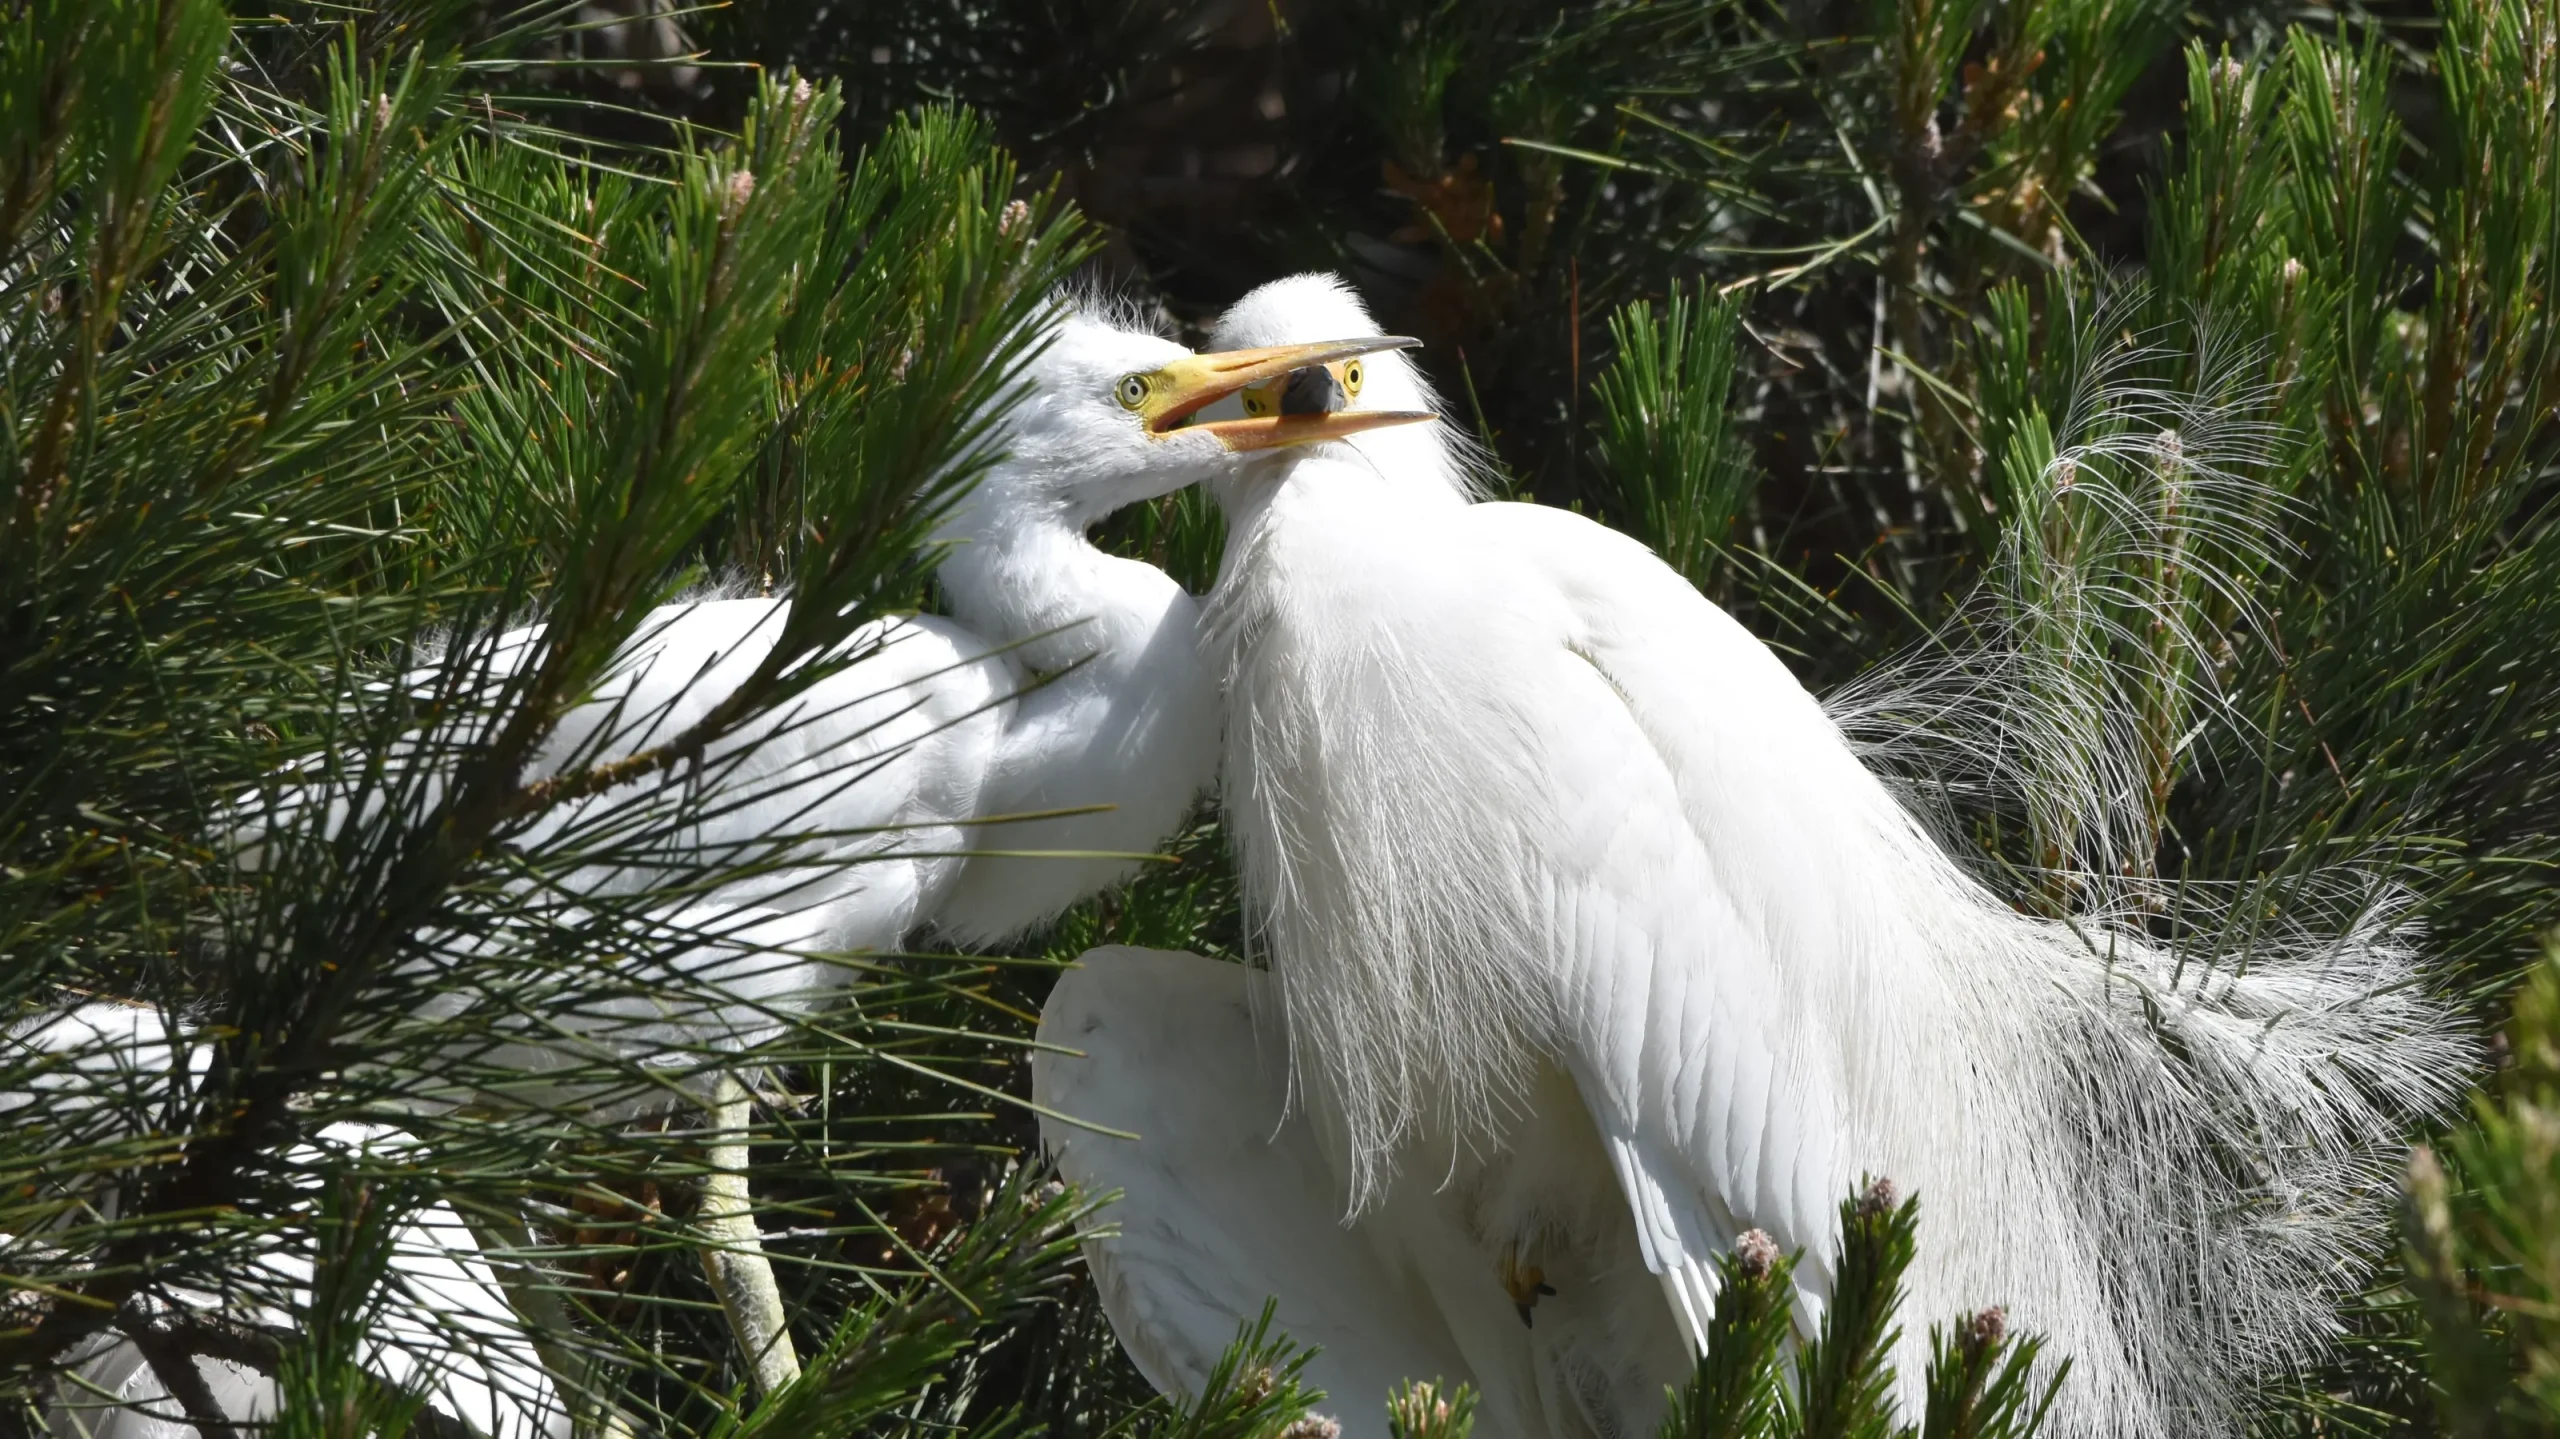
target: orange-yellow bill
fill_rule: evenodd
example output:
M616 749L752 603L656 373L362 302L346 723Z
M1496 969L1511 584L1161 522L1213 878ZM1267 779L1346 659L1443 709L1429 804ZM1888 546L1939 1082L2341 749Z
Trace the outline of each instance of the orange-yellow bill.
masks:
M1419 342L1408 337L1374 336L1364 338L1198 354L1177 361L1141 378L1147 393L1138 407L1152 436L1175 432L1196 412L1240 390L1302 370L1381 351L1416 347ZM1376 429L1437 419L1428 411L1345 411L1210 421L1188 427L1216 436L1228 449L1239 452L1279 448L1336 439Z

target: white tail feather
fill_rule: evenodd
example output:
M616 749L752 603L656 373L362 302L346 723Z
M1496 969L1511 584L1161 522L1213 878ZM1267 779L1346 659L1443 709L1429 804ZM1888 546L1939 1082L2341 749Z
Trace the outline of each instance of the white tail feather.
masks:
M2040 851L2026 868L1978 877L2057 920L2031 923L1979 890L1980 940L2004 950L2011 989L2049 991L2042 1088L2053 1110L2054 1176L2104 1274L2110 1335L2054 1336L2119 1352L2081 1355L2066 1409L2108 1401L2108 1370L2143 1390L2150 1422L2104 1421L2093 1432L2234 1432L2252 1383L2272 1367L2303 1361L2335 1328L2336 1301L2371 1272L2407 1133L2459 1099L2478 1061L2474 1036L2427 982L2407 890L2393 879L2383 851L2301 863L2274 878L2220 884L2155 878L2164 781L2209 755L2214 738L2249 733L2213 683L2228 642L2261 633L2248 578L2286 560L2282 495L2255 478L2279 437L2248 418L2257 398L2225 381L2207 343L2198 392L2181 396L2125 382L2130 345L2098 350L2031 494L2044 508L2019 507L1985 589L1931 642L1826 700L1826 709L1871 767L1894 778L1907 804L1941 824L1962 814L2021 822Z

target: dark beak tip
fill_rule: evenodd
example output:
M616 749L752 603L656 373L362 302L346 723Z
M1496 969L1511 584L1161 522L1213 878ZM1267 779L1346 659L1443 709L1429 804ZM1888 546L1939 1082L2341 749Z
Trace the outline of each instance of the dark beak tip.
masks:
M1337 412L1345 407L1347 399L1340 385L1328 369L1317 365L1291 373L1281 395L1280 414L1285 415L1305 415Z

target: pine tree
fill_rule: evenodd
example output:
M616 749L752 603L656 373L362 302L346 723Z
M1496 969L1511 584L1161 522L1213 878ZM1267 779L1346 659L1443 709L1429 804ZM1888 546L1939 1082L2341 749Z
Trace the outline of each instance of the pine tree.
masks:
M1242 1334L1226 1388L1185 1413L1151 1400L1114 1348L1060 1230L1082 1204L1038 1188L1014 1094L1041 967L934 955L866 965L833 1014L775 1017L744 1100L753 1197L805 1377L767 1397L702 1277L703 1208L740 1140L699 1118L609 1123L610 1103L731 1063L711 1047L650 1070L595 1047L527 1093L506 1059L526 1020L634 998L710 1007L650 965L705 937L657 901L717 890L736 858L611 905L545 900L539 878L682 827L676 804L632 832L518 842L573 787L531 793L512 774L655 602L714 578L799 596L791 652L814 657L864 620L929 601L929 520L976 469L1030 310L1085 256L1185 325L1287 268L1343 269L1407 333L1510 495L1585 508L1645 539L1776 645L1845 712L2003 893L2040 913L2113 913L2214 964L2356 928L2402 935L2490 1015L2533 954L2560 845L2560 532L2551 513L2560 383L2551 300L2560 250L2560 21L2533 0L2294 9L2121 0L1764 5L1737 0L1292 0L1236 7L1052 0L825 7L315 6L274 21L203 0L22 0L0 9L0 967L15 1046L0 1062L0 1239L0 1350L21 1427L77 1397L82 1347L109 1333L271 1368L327 1433L431 1432L437 1417L366 1364L402 1221L442 1202L468 1217L591 1432L1196 1429L1268 1435L1383 1396L1303 1396L1279 1334ZM2539 1345L2524 1307L2465 1341L2552 1229L2531 1201L2533 1069L2525 1062L2413 1187L2405 1286L2382 1271L2333 1363L2270 1388L2267 1433L2481 1432L2530 1422ZM1100 941L1241 950L1213 812L1158 872L1025 947L1055 961ZM2025 1344L1954 1315L1922 1432L1998 1434L2032 1418ZM1808 1414L1761 1362L1775 1338L1702 1369L1674 1424L1752 1434ZM1190 494L1120 518L1115 540L1205 587L1219 554L1214 511ZM237 819L312 773L381 824L284 827L235 864ZM1914 674L2018 700L2009 746L1912 700ZM490 642L528 618L547 621L540 661L497 676ZM820 672L779 666L717 723L744 724ZM140 1006L122 1035L59 1028L94 1005ZM339 1142L349 1124L397 1129L391 1149ZM312 1264L308 1285L257 1268L281 1252Z

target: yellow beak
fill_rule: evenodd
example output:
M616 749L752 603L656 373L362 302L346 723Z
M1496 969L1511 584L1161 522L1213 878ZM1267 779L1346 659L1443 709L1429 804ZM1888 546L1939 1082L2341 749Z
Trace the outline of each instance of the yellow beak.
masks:
M1230 450L1240 452L1308 444L1387 427L1435 420L1432 412L1350 410L1211 421L1187 427L1182 423L1200 410L1243 389L1304 369L1381 351L1416 347L1420 342L1409 337L1375 336L1355 339L1209 353L1186 357L1136 379L1144 386L1144 398L1133 407L1143 416L1149 436L1161 436L1185 428L1213 434Z

